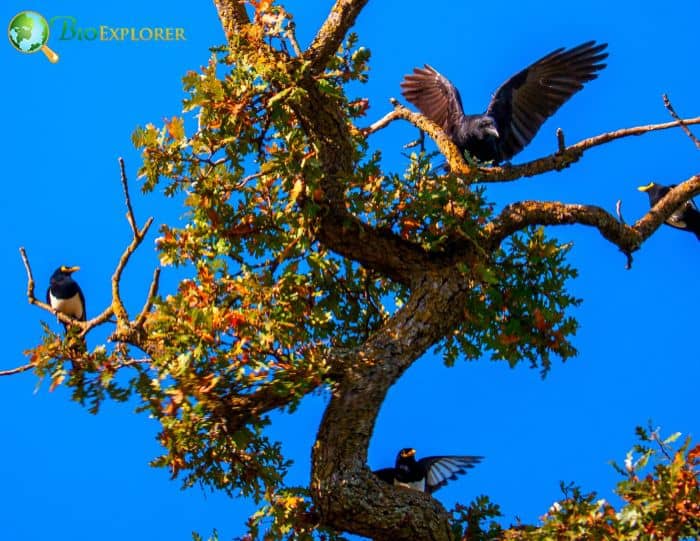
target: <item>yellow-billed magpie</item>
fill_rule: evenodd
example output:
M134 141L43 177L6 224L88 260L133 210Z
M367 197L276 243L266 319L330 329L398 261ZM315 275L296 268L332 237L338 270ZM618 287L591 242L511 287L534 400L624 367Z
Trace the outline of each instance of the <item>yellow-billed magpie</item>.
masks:
M86 320L85 298L81 289L77 283L72 277L72 273L78 271L80 267L76 267L61 266L52 274L46 296L47 303L55 310L65 314L77 320L82 321Z
M665 222L668 226L694 233L700 241L700 212L693 201L689 200L681 205ZM655 206L675 185L666 186L652 182L644 186L638 186L638 190L647 193L651 207Z
M374 474L387 483L429 493L433 493L449 481L457 479L457 474L465 474L467 469L472 468L484 458L477 456L452 455L440 456L431 456L416 460L415 456L416 452L414 448L404 448L399 451L396 460L395 467L376 470Z

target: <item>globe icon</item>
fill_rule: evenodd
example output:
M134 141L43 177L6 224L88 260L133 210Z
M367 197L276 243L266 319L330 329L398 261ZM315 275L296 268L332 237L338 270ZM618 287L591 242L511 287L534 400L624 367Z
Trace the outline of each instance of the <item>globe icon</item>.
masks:
M46 45L49 37L49 25L45 18L39 13L32 11L22 11L13 17L8 28L8 36L11 44L19 51L25 53L33 53L39 50L43 52L52 63L58 62L58 55Z

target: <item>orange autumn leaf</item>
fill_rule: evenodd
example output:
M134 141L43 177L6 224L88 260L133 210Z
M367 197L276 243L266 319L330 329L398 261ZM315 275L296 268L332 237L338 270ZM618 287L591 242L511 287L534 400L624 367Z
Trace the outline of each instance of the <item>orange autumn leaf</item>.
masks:
M539 308L535 308L533 313L534 323L535 327L540 331L544 331L549 329L550 325L546 321L542 313Z
M520 342L520 338L516 335L512 334L502 334L498 336L498 341L503 345L507 345L505 346L516 344Z
M422 224L419 220L413 218L404 218L401 223L402 223L401 235L403 238L407 238L411 232L418 228Z

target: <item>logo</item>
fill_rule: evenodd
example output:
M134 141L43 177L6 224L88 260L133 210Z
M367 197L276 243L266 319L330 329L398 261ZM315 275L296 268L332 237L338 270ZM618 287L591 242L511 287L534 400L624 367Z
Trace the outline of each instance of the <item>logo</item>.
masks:
M52 28L59 41L77 40L82 41L120 42L127 41L185 41L185 29L181 27L115 27L107 25L101 25L86 27L79 26L77 18L72 16L53 16L49 22L40 14L34 11L22 11L13 17L8 28L8 38L13 47L23 53L33 53L41 50L52 64L58 62L59 56L46 45Z
M45 44L48 42L50 31L49 25L45 18L39 13L32 11L24 11L17 14L10 22L8 29L8 35L10 43L20 52L30 54L41 50L52 64L59 61L59 56Z

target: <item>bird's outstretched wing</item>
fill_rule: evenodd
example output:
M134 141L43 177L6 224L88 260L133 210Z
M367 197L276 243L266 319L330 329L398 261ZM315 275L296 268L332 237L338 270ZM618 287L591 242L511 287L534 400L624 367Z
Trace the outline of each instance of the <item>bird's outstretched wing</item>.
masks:
M394 484L395 474L395 468L382 468L384 469L374 470L373 473L383 481L389 484Z
M550 53L513 76L500 86L494 95L487 109L487 114L495 120L500 135L499 142L502 160L507 160L524 148L533 138L543 123L574 94L583 88L583 83L597 78L597 72L603 69L607 64L600 63L609 55L603 51L608 44L597 44L592 40L571 49L560 48Z
M450 480L455 480L458 474L465 474L467 469L473 468L477 464L484 458L480 456L433 456L420 459L418 463L426 468L425 492L432 493L446 484Z
M452 128L456 127L464 114L460 95L458 91L450 81L433 68L427 64L422 68L414 68L413 73L405 76L400 85L402 89L403 96L420 110L422 114L440 126L446 133L451 134Z

